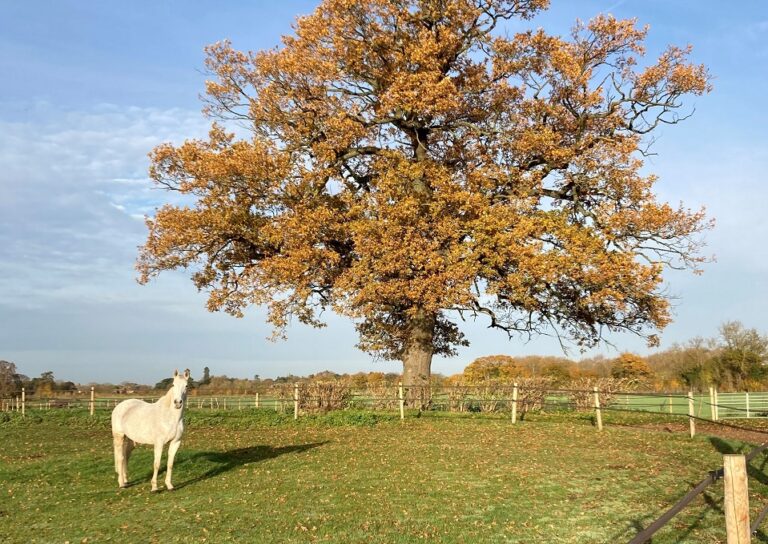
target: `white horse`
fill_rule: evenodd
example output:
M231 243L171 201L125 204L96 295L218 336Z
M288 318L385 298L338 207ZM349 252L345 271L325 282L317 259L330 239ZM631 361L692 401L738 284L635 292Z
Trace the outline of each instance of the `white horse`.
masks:
M157 491L157 479L164 445L169 442L165 483L167 489L172 490L173 486L171 482L173 463L184 429L183 416L190 373L188 369L181 375L174 370L173 385L164 396L154 403L148 403L138 399L128 399L117 405L113 411L111 419L114 445L115 469L118 475L118 483L121 488L127 487L128 478L127 473L128 460L135 444L150 444L154 446L154 472L151 482L153 491Z

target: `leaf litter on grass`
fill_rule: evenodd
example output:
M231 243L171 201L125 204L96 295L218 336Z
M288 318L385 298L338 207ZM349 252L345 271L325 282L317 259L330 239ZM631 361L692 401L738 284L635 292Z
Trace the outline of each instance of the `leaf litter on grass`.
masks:
M61 431L62 417L28 426L0 426L0 443L10 444L0 462L4 496L1 521L10 542L59 542L87 537L91 541L150 542L159 534L178 542L342 542L411 542L422 539L437 542L609 542L626 540L670 506L723 458L706 436L691 440L683 435L608 425L602 434L578 417L533 419L513 426L508 420L476 418L427 418L346 425L254 419L243 413L220 418L212 425L200 419L189 425L173 472L178 491L149 494L152 449L139 447L130 461L132 488L117 490L108 426L74 423L65 435ZM682 535L718 542L725 535L717 508L720 492L714 488L709 503L694 504L659 535L658 542L673 542ZM758 482L755 492L765 491L765 485ZM35 456L24 453L34 447Z

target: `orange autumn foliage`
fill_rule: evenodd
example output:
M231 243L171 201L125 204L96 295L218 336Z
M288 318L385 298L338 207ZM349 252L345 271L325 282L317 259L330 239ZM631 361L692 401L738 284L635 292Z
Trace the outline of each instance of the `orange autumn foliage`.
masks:
M652 374L651 369L643 358L633 353L626 352L622 354L611 363L611 376L615 378L621 378L644 379L649 378Z
M208 139L159 146L152 152L151 176L158 185L190 197L189 205L166 205L147 221L149 235L137 262L142 283L164 270L193 267L193 282L208 293L208 308L240 316L249 305L265 305L279 335L291 318L321 327L320 311L329 308L356 321L362 350L404 362L404 382L422 383L429 378L432 354L450 355L466 341L456 323L457 315L487 317L490 326L514 334L534 334L552 329L586 347L599 343L605 330L629 330L655 340L654 332L670 322L668 304L660 288L665 266L696 268L701 263L699 234L709 225L702 213L656 201L652 189L656 177L641 174L646 136L660 125L679 122L683 96L708 92L710 78L705 68L688 62L689 49L670 48L647 67L639 68L646 30L629 21L602 15L575 27L569 39L531 30L505 36L496 30L509 19L529 19L549 4L546 0L326 0L310 15L298 19L294 35L285 37L281 48L243 53L224 41L208 47L206 113L215 120ZM248 136L236 136L225 128L229 122L248 129Z

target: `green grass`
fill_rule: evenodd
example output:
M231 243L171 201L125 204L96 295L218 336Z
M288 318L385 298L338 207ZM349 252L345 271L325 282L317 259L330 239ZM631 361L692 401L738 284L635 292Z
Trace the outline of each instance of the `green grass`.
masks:
M684 415L688 415L689 407L688 400L685 395L677 394L669 396L664 394L648 395L619 395L613 398L612 406L617 408ZM732 419L761 418L768 416L768 393L750 393L748 407L747 398L743 392L737 393L722 393L718 394L719 417ZM698 417L711 419L711 402L708 394L694 394L694 414Z
M12 543L141 542L362 542L602 543L625 542L664 511L722 461L722 454L748 448L742 443L701 436L691 440L685 434L638 428L663 417L620 413L605 413L605 431L597 433L588 414L529 415L515 426L506 417L471 415L409 417L404 423L391 414L348 412L299 419L267 410L248 410L225 412L189 412L185 438L174 469L175 492L150 493L152 454L149 446L136 449L130 463L131 488L118 490L113 465L108 413L91 418L77 410L50 411L0 419L0 541ZM717 484L665 527L652 542L725 542L721 483ZM759 470L765 458L757 457L750 481L753 516L768 498L768 469ZM755 541L768 542L762 532Z
M617 395L612 401L611 406L618 409L638 410L651 412L666 413L670 413L678 415L687 415L689 412L689 405L688 400L685 395L677 394L670 396L660 395ZM702 394L694 394L694 413L697 417L710 418L710 413L709 396Z

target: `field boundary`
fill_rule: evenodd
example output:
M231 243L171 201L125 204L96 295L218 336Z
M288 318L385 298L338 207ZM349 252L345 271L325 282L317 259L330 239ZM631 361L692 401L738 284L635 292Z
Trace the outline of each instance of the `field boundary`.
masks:
M594 386L583 388L561 388L549 385L534 385L522 383L437 386L386 384L373 388L357 389L344 384L286 384L261 391L242 394L189 395L187 408L218 410L265 408L286 412L293 410L297 416L315 411L325 411L349 408L398 411L402 408L414 408L420 411L473 412L514 412L521 418L528 412L544 410L595 410L597 402L603 410L621 410L693 416L711 421L768 418L768 392L718 393L714 387L708 393L650 392L623 390L597 382ZM152 403L162 395L97 395L92 387L89 396L31 397L24 391L17 395L0 399L0 412L70 408L87 408L91 411L110 409L126 398L138 398ZM691 396L693 400L693 414L690 409Z

